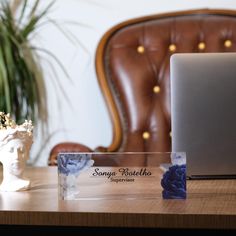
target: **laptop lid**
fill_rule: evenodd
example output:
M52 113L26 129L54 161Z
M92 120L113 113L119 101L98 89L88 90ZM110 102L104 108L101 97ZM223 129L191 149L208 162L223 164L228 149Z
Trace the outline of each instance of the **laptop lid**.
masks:
M187 176L191 178L217 178L232 177L236 176L236 53L189 53L184 54L176 54L172 55L170 63L171 91L171 108L172 118L171 122L172 128L172 152L182 151L186 152L187 164Z

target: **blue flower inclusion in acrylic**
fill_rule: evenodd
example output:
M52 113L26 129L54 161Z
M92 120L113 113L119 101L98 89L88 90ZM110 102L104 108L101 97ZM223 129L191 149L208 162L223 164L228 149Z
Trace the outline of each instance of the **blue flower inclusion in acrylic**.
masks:
M163 188L162 195L164 200L165 199L186 199L186 164L181 164L183 165L173 165L165 172L161 181L161 185Z
M78 176L81 172L86 170L90 168L93 164L94 162L91 158L91 154L72 153L63 153L58 155L58 170L60 174L63 174L67 176L69 175L73 175Z

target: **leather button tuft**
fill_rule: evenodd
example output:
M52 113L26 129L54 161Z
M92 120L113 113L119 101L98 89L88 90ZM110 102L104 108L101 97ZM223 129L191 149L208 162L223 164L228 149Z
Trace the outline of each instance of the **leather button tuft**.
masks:
M206 47L205 43L204 42L200 42L198 45L198 49L200 50L204 50Z
M137 47L137 52L141 54L142 54L146 51L145 50L144 46L141 46L141 45Z
M226 48L230 48L232 45L232 41L230 40L225 40L224 45Z
M169 47L169 51L171 52L175 52L177 48L175 44L170 44Z
M142 133L144 134L142 135L143 139L147 139L146 140L150 138L150 133L146 131Z
M160 90L160 86L157 86L157 85L153 87L153 92L155 93L159 93L161 89Z

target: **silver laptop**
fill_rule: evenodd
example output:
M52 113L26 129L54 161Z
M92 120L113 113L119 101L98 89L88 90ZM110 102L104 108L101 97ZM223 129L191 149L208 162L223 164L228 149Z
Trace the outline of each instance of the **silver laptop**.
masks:
M190 178L236 178L236 53L187 53L185 54L174 54L171 58L170 64L171 88L172 136L172 152L181 151L186 152L187 166L187 176Z

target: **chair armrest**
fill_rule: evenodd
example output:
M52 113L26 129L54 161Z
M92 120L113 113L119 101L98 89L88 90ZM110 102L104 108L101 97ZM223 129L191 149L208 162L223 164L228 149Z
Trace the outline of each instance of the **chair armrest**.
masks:
M50 155L48 161L48 165L51 166L56 166L57 164L57 155L61 152L93 152L90 148L84 145L77 143L67 142L63 142L65 143L60 143L54 146L50 153Z

